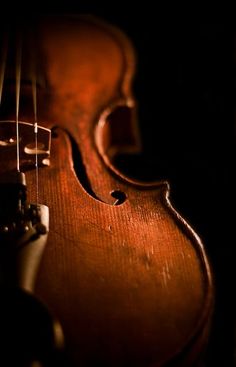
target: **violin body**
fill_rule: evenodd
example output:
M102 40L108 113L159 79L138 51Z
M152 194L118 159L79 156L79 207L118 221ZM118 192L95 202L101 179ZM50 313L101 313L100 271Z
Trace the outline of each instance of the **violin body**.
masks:
M213 300L211 271L200 239L170 204L168 183L164 182L149 184L134 181L126 177L113 166L112 157L118 152L139 152L141 147L137 124L137 108L132 92L132 81L135 71L135 56L133 48L128 39L118 29L90 17L53 17L37 20L36 40L38 118L39 125L52 131L50 154L50 164L39 166L39 203L49 207L49 229L46 243L36 280L34 295L44 303L60 322L65 337L65 349L71 366L196 366L205 348L209 331ZM21 122L33 123L33 113L27 63L30 57L23 57L22 64L21 104L19 114ZM13 88L11 84L4 83L0 120L14 120ZM28 200L36 203L35 171L26 158L21 164L21 169L26 175ZM7 164L3 157L6 152L0 145L0 171L2 175L14 166L12 155ZM24 56L24 45L30 45L30 41L24 41L22 51Z

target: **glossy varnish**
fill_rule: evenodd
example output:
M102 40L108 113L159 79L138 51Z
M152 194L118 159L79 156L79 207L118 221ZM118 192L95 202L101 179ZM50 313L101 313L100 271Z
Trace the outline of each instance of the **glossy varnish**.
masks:
M73 366L180 366L192 366L198 363L206 345L213 302L211 273L202 243L190 227L171 206L168 198L169 188L166 182L147 184L132 181L120 173L112 164L112 156L118 152L138 152L141 148L136 119L136 105L131 92L132 80L135 69L135 55L131 44L120 31L97 20L87 17L50 18L39 21L35 33L37 37L37 66L40 70L38 90L38 124L53 129L51 147L50 166L39 168L39 202L49 207L50 221L48 240L37 279L35 295L44 302L61 323L66 343L66 351ZM20 110L20 120L33 122L33 111L29 104L29 85L22 85L23 104ZM36 201L35 171L25 167L29 200ZM11 118L15 111L6 107L3 118ZM1 167L1 172L7 170L5 162ZM168 150L168 135L156 139L166 139Z

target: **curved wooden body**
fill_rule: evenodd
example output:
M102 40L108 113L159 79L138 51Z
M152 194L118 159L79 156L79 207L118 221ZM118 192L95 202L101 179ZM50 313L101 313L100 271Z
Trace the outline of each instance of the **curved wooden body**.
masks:
M39 202L48 206L50 211L50 222L48 239L37 281L35 293L44 302L60 321L65 335L66 349L72 366L187 366L192 366L197 362L206 344L212 307L212 285L211 274L202 244L196 234L171 206L168 197L168 183L146 184L134 182L125 177L113 167L111 157L118 150L138 152L140 145L136 122L136 108L130 89L135 67L135 61L133 49L126 37L118 31L91 18L68 18L60 19L50 18L39 24L37 53L38 77L38 124L48 128L57 127L52 139L50 166L39 168ZM33 108L29 107L30 94L28 85L22 85L23 100L19 120L31 122L33 118ZM35 172L25 168L30 202L35 200ZM11 118L11 111L6 108L3 117ZM27 80L27 66L24 73Z

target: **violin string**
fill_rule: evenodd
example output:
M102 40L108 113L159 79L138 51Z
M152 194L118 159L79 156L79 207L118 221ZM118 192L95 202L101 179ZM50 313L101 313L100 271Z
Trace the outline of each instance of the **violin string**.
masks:
M32 72L32 94L33 98L34 118L34 124L35 144L35 169L36 189L36 202L38 205L39 193L39 181L38 162L38 132L37 113L37 88L36 73L34 69Z
M2 42L2 53L1 57L0 72L0 105L1 107L2 96L4 80L5 76L6 64L8 48L8 39L6 34L4 34Z
M20 155L19 136L19 108L20 94L21 74L22 51L22 41L20 36L17 37L16 46L16 136L17 156L17 171L20 171Z
M36 196L36 203L38 206L39 200L39 179L38 158L38 121L37 100L37 62L35 44L35 32L33 32L31 28L29 33L28 39L30 52L30 72L32 91L33 106L34 120L33 126L34 132L35 155L35 176Z

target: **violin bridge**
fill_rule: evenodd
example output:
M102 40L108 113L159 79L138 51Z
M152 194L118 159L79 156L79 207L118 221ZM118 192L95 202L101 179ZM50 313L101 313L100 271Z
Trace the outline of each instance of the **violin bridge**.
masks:
M37 162L38 166L48 166L50 163L49 156L50 158L51 134L51 130L44 127L38 125L37 130L37 142L33 124L25 122L19 122L19 146L20 162L20 166L35 166L35 157L37 153ZM9 161L15 161L17 140L16 135L16 121L0 121L0 156L1 162L6 161L6 164L9 168Z

